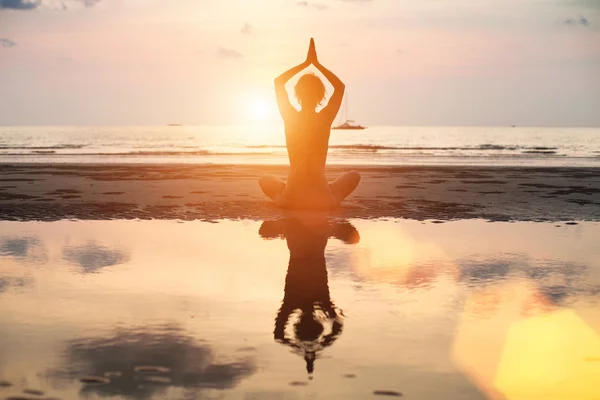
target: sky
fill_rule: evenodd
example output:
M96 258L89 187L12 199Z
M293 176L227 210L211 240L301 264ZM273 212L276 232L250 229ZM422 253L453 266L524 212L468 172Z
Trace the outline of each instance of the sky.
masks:
M286 69L304 61L310 37L314 37L320 62L338 75L346 84L350 118L369 125L468 126L600 126L600 0L146 0L0 0L0 125L163 125L170 122L191 125L227 125L262 121L279 122L273 91L273 79Z

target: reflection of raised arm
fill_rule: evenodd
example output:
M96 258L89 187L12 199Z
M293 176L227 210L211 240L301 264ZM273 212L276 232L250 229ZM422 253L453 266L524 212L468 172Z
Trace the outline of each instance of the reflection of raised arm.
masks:
M322 342L322 346L325 347L330 346L341 335L343 327L343 325L340 321L340 320L337 319L333 321L332 328L332 332L324 337Z
M282 305L279 311L275 320L274 339L282 343L290 343L289 339L285 339L285 328L291 313L295 310L288 306Z
M259 229L259 234L262 238L267 239L285 238L284 232L284 228L283 224L281 220L275 220L271 221L264 221L261 225Z
M341 222L334 225L332 231L331 236L332 236L348 244L355 244L360 242L360 236L357 229L349 222L345 221L346 222Z
M332 122L336 117L342 102L345 89L345 85L336 75L321 64L317 60L314 64L317 69L321 72L334 87L334 92L331 97L327 105L320 113L326 116L327 119Z
M310 65L309 61L307 59L306 61L286 71L276 78L274 82L275 84L275 88L276 96L280 113L284 120L297 110L290 104L288 94L286 90L285 85L291 78L304 69Z

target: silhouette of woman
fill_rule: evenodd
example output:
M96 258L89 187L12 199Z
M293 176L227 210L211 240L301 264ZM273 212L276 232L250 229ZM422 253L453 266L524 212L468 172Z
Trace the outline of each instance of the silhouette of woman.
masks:
M284 220L272 221L264 221L259 232L262 237L267 238L281 237L286 239L290 254L289 262L284 291L284 298L275 320L274 339L278 342L291 347L294 352L302 356L306 363L307 373L312 374L314 370L314 363L320 352L332 344L341 335L343 326L342 313L337 311L330 297L325 257L325 248L329 237L333 236L347 243L353 244L359 241L358 231L349 223L339 223L332 226L323 220L312 222L289 218ZM291 324L290 329L285 330Z
M275 79L275 90L280 113L284 121L286 141L290 165L287 183L275 177L264 177L259 180L259 184L264 194L273 200L277 206L284 208L299 209L328 209L336 207L350 194L354 191L360 181L360 174L356 171L347 172L329 184L324 172L327 157L331 127L340 107L345 89L344 83L333 73L319 63L313 38L311 39L307 58L303 63L285 72ZM328 103L320 112L315 110L325 98L325 85L316 75L309 73L302 76L295 86L295 94L301 106L300 112L291 105L285 85L291 78L312 64L325 76L334 87L334 91Z

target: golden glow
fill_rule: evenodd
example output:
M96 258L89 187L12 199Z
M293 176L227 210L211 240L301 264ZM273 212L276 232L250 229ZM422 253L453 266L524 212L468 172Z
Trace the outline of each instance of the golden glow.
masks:
M597 363L589 361L600 355L600 337L573 310L564 309L540 315L513 323L510 327L496 376L495 385L509 400L523 400L537 398L548 400L572 399L577 400L591 400L600 398L600 369Z
M261 121L267 120L269 118L270 114L268 105L266 101L262 100L259 99L254 102L251 109L252 115L254 119Z
M263 122L272 120L277 116L275 101L264 93L248 93L244 98L243 102L241 105L247 118L251 121L258 122Z
M536 304L539 293L533 285L524 279L518 279L491 285L473 290L467 298L454 341L452 355L455 363L486 396L490 400L506 399L494 385L498 365L506 340L508 328L512 322L522 317L532 309L530 303Z
M453 347L453 358L457 365L490 400L526 400L533 399L556 400L570 399L575 400L590 400L600 398L600 386L596 385L600 377L600 370L596 361L600 355L600 336L571 309L559 308L540 292L534 283L524 279L516 279L477 290L467 298Z
M448 275L455 279L458 272L456 266L441 247L432 242L416 240L399 225L376 226L374 230L364 229L361 233L362 239L360 245L362 251L358 252L355 269L365 280L376 282L385 282L395 285L410 287L427 286L437 279L442 275Z

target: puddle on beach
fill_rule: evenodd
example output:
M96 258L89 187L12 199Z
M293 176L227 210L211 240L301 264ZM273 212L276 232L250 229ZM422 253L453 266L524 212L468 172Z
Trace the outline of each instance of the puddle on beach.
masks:
M0 398L247 399L355 398L466 399L597 399L600 395L600 306L600 223L490 223L475 220L437 223L401 220L356 220L341 222L289 218L276 221L224 221L217 223L162 221L108 221L0 222Z

